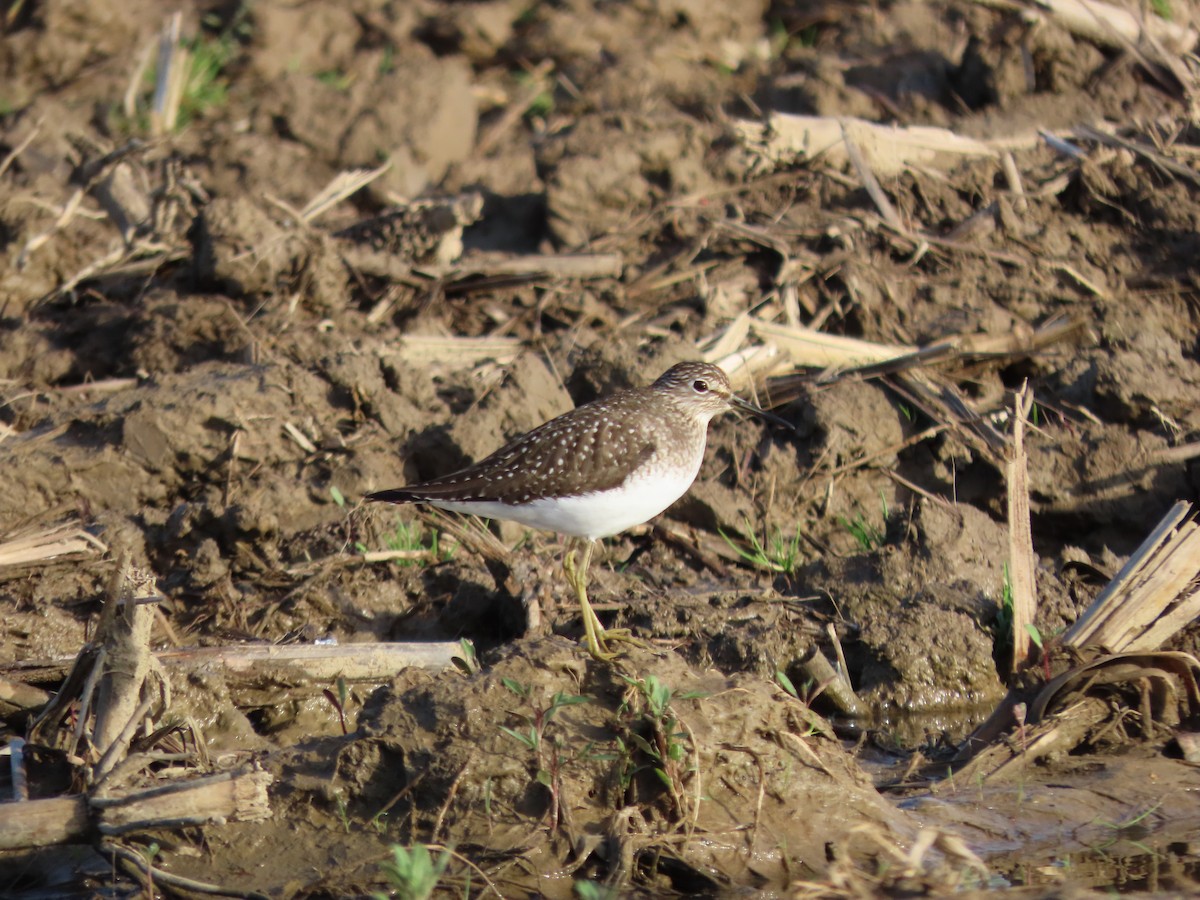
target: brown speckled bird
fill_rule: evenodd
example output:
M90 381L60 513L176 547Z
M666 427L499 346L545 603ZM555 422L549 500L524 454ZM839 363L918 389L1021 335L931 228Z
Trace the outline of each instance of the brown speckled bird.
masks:
M604 639L622 639L624 632L604 630L586 595L587 572L596 540L648 521L681 497L695 480L703 459L709 421L717 414L737 406L790 429L792 425L734 395L726 373L712 364L691 362L674 365L648 387L620 391L557 417L520 436L475 465L432 480L367 495L367 500L424 503L447 510L515 521L536 528L555 531L585 542L581 562L576 565L573 545L564 554L564 572L581 605L588 651L597 659L612 659Z

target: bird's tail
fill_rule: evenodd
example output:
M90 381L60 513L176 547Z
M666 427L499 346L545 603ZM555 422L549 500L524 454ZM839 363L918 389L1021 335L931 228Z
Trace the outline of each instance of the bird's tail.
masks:
M421 499L405 489L391 489L382 491L375 492L365 495L365 500L370 501L397 503L401 503L414 502Z

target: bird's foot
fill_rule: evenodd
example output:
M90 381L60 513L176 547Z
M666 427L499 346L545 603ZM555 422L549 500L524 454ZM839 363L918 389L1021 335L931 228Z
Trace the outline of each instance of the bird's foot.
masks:
M610 662L616 659L620 654L616 652L610 652L607 646L599 636L588 634L583 641L590 656L594 659L600 662Z
M604 629L597 621L595 630L589 630L585 637L584 642L590 654L599 661L610 661L623 654L607 646L610 642L627 645L634 648L645 649L649 646L639 639L633 636L630 630L625 628Z
M585 633L584 643L590 655L597 660L606 662L617 658L620 654L610 649L607 642L625 643L640 647L647 646L631 636L629 629L605 629L596 614L588 598L586 589L587 571L595 542L589 542L584 546L582 561L577 564L574 547L568 547L564 555L563 566L568 584L576 595L580 605Z

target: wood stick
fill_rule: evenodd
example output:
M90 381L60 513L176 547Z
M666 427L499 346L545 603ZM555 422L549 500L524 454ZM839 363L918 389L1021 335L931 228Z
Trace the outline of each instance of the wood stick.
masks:
M28 781L25 754L26 741L20 737L13 737L8 744L8 750L10 757L10 778L12 785L13 799L20 802L29 801Z
M268 793L273 777L261 769L233 773L222 773L202 778L177 782L119 797L94 796L89 802L91 809L98 812L96 826L103 835L112 836L155 828L171 828L237 821L256 821L268 818L271 814Z
M750 324L751 331L761 339L775 344L797 364L806 366L850 368L885 361L891 361L914 353L919 349L915 346L886 344L834 335L803 327L793 327L752 317Z
M105 545L72 523L66 523L34 533L15 537L0 543L0 566L15 566L46 562L77 554L93 555L108 551Z
M51 694L39 688L20 682L0 677L0 718L7 719L12 716L22 713L42 708L51 698Z
M1190 518L1192 506L1181 500L1168 513L1091 605L1061 639L1063 646L1078 648L1104 647L1117 652L1148 654L1200 612L1200 592L1194 585L1200 553L1200 525ZM960 747L956 761L969 759L1011 727L1013 708L1029 694L1014 688L1001 702L988 719L969 736ZM1106 702L1093 698L1102 705L1104 716L1110 715ZM1161 660L1173 654L1149 654Z
M121 761L127 757L127 752L134 735L153 707L156 701L155 697L147 697L128 718L122 730L106 748L101 758L93 767L90 778L95 782L105 779Z
M106 651L104 668L97 685L92 742L101 756L107 756L113 764L119 760L124 751L109 755L111 748L127 732L126 742L133 735L128 723L142 704L141 694L150 666L150 635L154 617L152 606L137 602L158 592L152 575L138 571L129 562L129 554L124 552L109 586L105 609L102 613L98 639Z
M223 672L233 692L262 691L264 685L288 685L291 692L306 686L317 692L340 677L349 682L380 683L388 681L400 670L409 667L438 670L450 667L452 657L461 652L457 642L372 643L343 645L237 645L201 648L182 648L159 651L152 656L169 671L215 670ZM73 659L21 663L6 667L9 676L21 671L29 681L48 682L62 679L74 663Z
M1002 167L1011 192L1015 195L1014 210L1018 213L1025 213L1028 208L1028 202L1021 177L1011 152L1004 150L1001 156Z
M340 677L349 682L387 682L400 670L409 667L443 669L452 665L451 658L460 652L459 642L416 642L412 643L370 643L339 645L248 645L170 650L155 655L168 668L216 668L225 672L232 686L235 682L248 686L285 680L324 686Z
M900 234L911 237L911 233L900 218L894 207L884 192L869 164L850 134L844 121L841 125L842 138L849 159L865 189L877 208L884 221Z
M88 841L95 832L112 835L138 830L224 823L230 821L255 821L270 817L268 789L273 779L268 772L251 769L178 782L120 796L98 796L76 795L24 802L0 804L0 851Z
M1156 645L1147 644L1145 637L1147 630L1153 632L1158 630L1151 627L1159 618L1196 579L1200 554L1200 527L1193 519L1181 525L1128 582L1120 584L1115 592L1109 595L1108 613L1099 621L1099 628L1092 642L1119 651L1158 649Z
M0 851L44 846L82 841L87 838L90 826L87 798L81 794L64 797L0 804Z
M996 712L1004 715L1008 721L988 729L990 736L985 749L965 766L955 770L955 779L969 784L976 778L990 782L1027 777L1029 768L1045 757L1053 753L1064 755L1077 746L1081 740L1100 723L1112 715L1108 705L1102 698L1090 697L1083 699L1058 715L1032 726L1026 726L1022 739L1003 742L993 740L1010 727L1012 717L1011 708L999 707ZM972 742L980 740L989 720L971 737ZM938 764L944 772L944 763Z
M1035 561L1030 516L1028 472L1028 458L1024 446L1024 434L1025 424L1033 403L1033 395L1025 381L1014 399L1014 416L1011 448L1005 468L1006 480L1009 548L1009 575L1012 605L1012 672L1018 672L1025 666L1030 654L1031 635L1029 629L1036 617L1037 599L1035 576Z
M1062 641L1065 645L1078 647L1090 644L1103 644L1114 650L1124 649L1107 642L1113 638L1101 626L1112 614L1113 606L1121 604L1123 591L1136 577L1187 516L1191 508L1187 502L1181 501L1175 504L1168 513L1086 611L1063 636Z
M414 366L446 366L452 368L477 365L488 360L504 365L512 362L520 352L519 339L503 337L461 337L406 335L400 341L397 347L380 348L377 352L381 358L402 357Z
M848 146L843 137L849 131L853 142L868 161L876 175L891 176L912 165L947 166L955 164L965 157L995 157L998 151L996 143L977 140L938 127L881 125L853 117L807 116L771 112L766 122L755 120L734 120L731 124L735 136L752 156L759 167L769 171L782 166L819 158L833 166L840 166L847 161Z
M851 718L860 718L866 710L852 688L844 671L840 672L834 669L820 650L815 650L801 663L801 667L814 684L822 687L824 696L829 699L840 712Z
M1167 640L1200 616L1200 590L1195 590L1178 602L1176 606L1165 613L1159 618L1126 648L1129 652L1155 650L1162 646Z
M520 256L492 257L481 255L473 255L454 265L449 274L453 279L460 279L470 276L509 278L553 277L583 280L620 277L624 266L624 257L618 253L602 254L529 254Z
M1016 10L1028 15L1047 16L1075 35L1086 38L1101 46L1123 48L1126 43L1137 43L1144 33L1178 53L1187 53L1196 47L1198 35L1195 29L1173 23L1144 11L1140 17L1126 9L1098 0L1040 0L1036 3L1026 3L1015 0L973 0L978 4L1006 10Z

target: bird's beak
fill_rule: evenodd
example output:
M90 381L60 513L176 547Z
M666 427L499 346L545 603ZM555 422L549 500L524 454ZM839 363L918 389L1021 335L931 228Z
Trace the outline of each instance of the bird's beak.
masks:
M793 432L797 430L795 426L778 416L772 413L762 409L734 394L729 394L729 401L732 405L751 413L767 421L787 429Z

